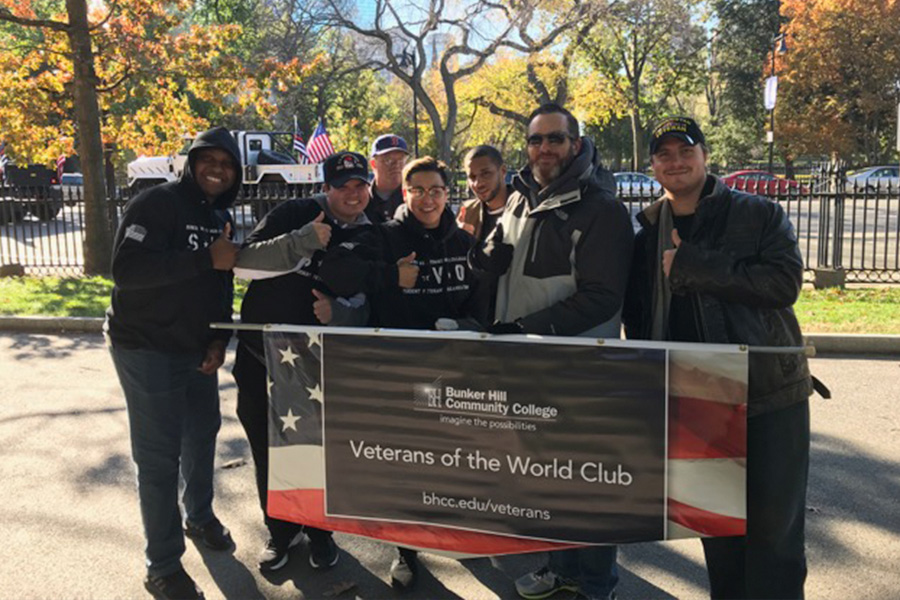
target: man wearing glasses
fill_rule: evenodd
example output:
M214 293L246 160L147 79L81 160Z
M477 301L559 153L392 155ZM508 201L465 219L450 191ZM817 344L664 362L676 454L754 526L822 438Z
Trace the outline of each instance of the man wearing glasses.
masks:
M620 337L620 313L627 284L634 232L626 208L615 199L615 183L611 173L600 165L592 141L579 135L578 121L564 107L550 103L535 109L529 120L527 145L528 165L513 182L514 191L494 233L470 254L472 267L500 276L493 324L488 330L494 334L525 333L560 336ZM589 598L611 598L618 580L615 546L593 546L584 548L550 552L548 565L515 581L518 594L527 599L542 599L562 590L576 591Z
M371 304L372 326L405 329L482 329L487 317L487 288L477 285L466 256L476 240L458 227L452 212L447 209L449 175L443 163L431 157L424 157L408 163L402 173L404 203L398 211L395 219L382 224L351 243L346 243L329 251L319 272L325 284L339 296L352 296L363 291ZM408 590L416 584L419 568L416 550L400 548L391 568L391 583L395 589Z
M393 219L398 208L403 204L402 187L402 174L404 165L409 155L407 143L402 137L392 134L387 134L377 137L372 146L370 162L374 176L371 187L369 203L365 212L371 222L377 224Z

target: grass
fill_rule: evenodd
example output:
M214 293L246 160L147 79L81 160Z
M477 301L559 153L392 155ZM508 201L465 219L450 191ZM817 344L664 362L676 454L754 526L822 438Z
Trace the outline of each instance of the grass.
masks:
M794 309L805 333L845 333L900 334L900 286L858 289L804 290ZM112 285L109 280L99 277L83 278L25 277L0 279L0 315L23 315L102 317L107 306ZM236 281L235 308L236 313L246 288L245 282Z
M794 308L803 330L807 332L832 333L900 334L900 287L881 287L877 288L810 290L804 290L799 301Z

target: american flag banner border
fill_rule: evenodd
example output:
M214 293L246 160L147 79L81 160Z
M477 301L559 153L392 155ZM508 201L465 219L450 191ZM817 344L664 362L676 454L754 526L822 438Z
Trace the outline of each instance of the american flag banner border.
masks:
M265 337L270 396L269 419L270 458L268 507L271 516L308 525L388 541L409 547L457 555L498 555L567 548L573 545L463 530L449 527L330 517L325 517L323 427L322 343L326 335L349 333L436 335L432 332L393 332L355 329L329 330L291 326L266 326ZM610 345L641 344L668 349L669 414L667 476L667 528L665 539L742 535L746 529L746 426L747 352L728 346L609 341ZM580 338L544 338L552 342L584 344ZM454 333L452 337L478 334Z

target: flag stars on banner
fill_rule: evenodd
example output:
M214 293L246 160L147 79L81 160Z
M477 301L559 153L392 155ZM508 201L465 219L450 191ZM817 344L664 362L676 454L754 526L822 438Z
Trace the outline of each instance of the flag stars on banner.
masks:
M317 333L309 333L308 336L309 340L308 345L309 348L313 348L316 344L317 345L321 346L321 335Z
M298 431L296 426L296 422L302 418L301 416L295 416L292 411L292 409L289 409L287 415L278 417L283 421L282 428L282 433L290 429L294 431Z
M274 387L274 382L271 378L267 378L267 393L270 397L271 396L271 392L273 387Z
M317 383L315 387L313 388L306 387L307 392L309 392L309 398L314 401L318 402L319 404L323 404L323 394L319 384Z
M300 355L295 354L290 346L285 350L279 349L279 353L281 354L281 363L283 364L288 363L292 366L296 366L294 361L300 357Z

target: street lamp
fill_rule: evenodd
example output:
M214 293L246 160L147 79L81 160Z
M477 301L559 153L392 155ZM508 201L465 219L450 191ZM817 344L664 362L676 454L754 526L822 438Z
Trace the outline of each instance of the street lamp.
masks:
M774 132L775 120L775 106L777 94L777 77L775 71L775 54L785 54L787 51L786 34L778 34L773 39L773 49L771 63L771 75L766 82L765 99L765 106L770 112L770 128L767 134L767 140L769 147L768 172L773 173Z
M414 52L410 52L405 49L400 53L399 60L399 66L403 68L410 66L412 67L412 80L411 88L413 95L413 108L414 130L414 145L415 157L418 158L419 142L418 122L417 115L417 96L415 88L415 75L417 67L417 57Z

